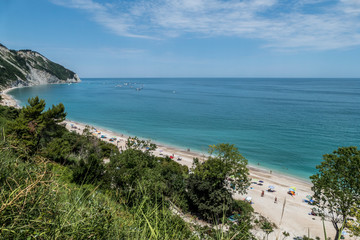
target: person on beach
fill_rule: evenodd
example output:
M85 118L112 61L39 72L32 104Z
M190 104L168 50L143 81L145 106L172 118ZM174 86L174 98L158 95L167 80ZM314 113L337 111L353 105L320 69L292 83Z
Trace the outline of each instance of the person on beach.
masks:
M277 197L275 197L274 203L277 203Z
M264 197L264 190L262 190L261 197Z

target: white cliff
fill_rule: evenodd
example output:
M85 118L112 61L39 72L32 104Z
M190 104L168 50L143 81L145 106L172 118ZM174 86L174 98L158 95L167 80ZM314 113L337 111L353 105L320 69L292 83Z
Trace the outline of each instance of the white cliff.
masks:
M29 86L45 84L70 83L76 83L81 81L78 75L58 64L51 61L37 52L29 50L23 50L17 51L8 49L4 46L0 44L0 88L3 89L11 87L24 86Z

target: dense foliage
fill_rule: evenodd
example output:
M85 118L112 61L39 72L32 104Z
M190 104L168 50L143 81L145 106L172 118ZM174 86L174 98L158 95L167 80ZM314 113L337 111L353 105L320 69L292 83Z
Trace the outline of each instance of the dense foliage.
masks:
M208 160L202 163L195 161L194 173L190 175L188 183L188 189L189 203L192 211L198 214L207 221L213 221L218 222L224 215L227 216L234 210L234 199L233 201L231 190L238 190L241 194L245 192L250 183L248 177L247 161L232 144L219 144L210 147L209 152L211 155ZM233 189L227 187L226 181L230 177L234 178L232 184Z
M60 104L45 111L45 101L36 97L28 100L29 105L23 108L18 117L8 125L7 133L11 136L14 141L13 142L18 149L18 151L23 153L23 157L26 158L35 154L41 146L40 145L44 146L49 141L55 137L57 137L62 133L58 130L61 128L57 123L64 121L66 116L64 105Z
M351 211L355 208L359 209L360 203L360 172L359 168L360 164L360 151L355 147L342 147L330 154L323 155L324 161L316 167L318 169L318 173L310 177L313 184L312 190L314 191L315 202L322 212L322 214L330 218L336 231L335 240L340 239L342 230L343 230L346 224L347 217L351 215Z
M352 233L352 234L356 236L360 236L360 206L353 208L351 214L354 218L347 222L347 226Z

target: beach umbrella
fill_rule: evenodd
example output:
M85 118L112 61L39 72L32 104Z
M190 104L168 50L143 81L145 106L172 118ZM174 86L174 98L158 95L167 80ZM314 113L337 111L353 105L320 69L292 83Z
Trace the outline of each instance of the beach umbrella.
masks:
M296 187L295 189L292 187L290 188L289 189L290 192L295 192L296 191Z
M275 186L270 185L268 188L273 190L274 188L275 190Z
M251 202L252 198L252 197L249 196L245 198L246 201Z
M310 200L312 200L312 196L311 195L307 195L306 198Z
M258 182L263 183L265 182L261 180Z
M258 182L258 179L252 179L251 182L254 183Z

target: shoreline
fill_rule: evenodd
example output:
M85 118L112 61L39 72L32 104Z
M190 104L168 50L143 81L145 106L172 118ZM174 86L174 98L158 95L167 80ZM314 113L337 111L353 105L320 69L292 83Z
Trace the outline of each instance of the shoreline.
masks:
M180 161L176 161L180 164L188 166L190 169L192 166L193 158L198 158L201 162L206 160L209 155L208 153L204 153L194 150L187 151L185 148L151 140L146 138L138 137L138 138L142 140L150 140L152 143L156 144L157 148L153 153L157 156L170 156L174 154L175 158L179 156L183 159ZM81 128L81 131L78 131L79 134L87 124L90 128L94 128L106 134L107 138L102 140L109 142L108 140L109 138L113 137L117 137L118 139L122 139L122 142L126 141L130 137L136 137L138 136L129 134L125 134L121 132L107 129L106 127L98 126L94 124L87 123L69 119L66 119L64 122L71 126L71 124L76 125ZM303 184L312 185L311 181L309 179L308 181L300 177L289 174L284 173L279 171L257 165L252 164L248 164L247 166L250 172L254 172L258 174L270 174L275 176L279 176L290 181L294 180ZM124 145L119 145L119 147L122 146L124 150ZM75 129L68 128L70 131ZM115 145L115 142L110 142ZM159 154L161 150L162 154Z
M275 224L278 228L273 231L270 235L271 239L275 239L275 236L281 238L283 231L289 232L291 237L307 235L309 231L311 237L315 238L317 235L323 240L323 234L321 218L318 216L312 216L308 214L311 212L312 206L303 201L307 195L312 195L311 188L312 184L301 179L275 172L270 172L269 170L248 165L250 178L258 180L256 184L252 183L248 189L248 193L243 195L233 192L233 198L237 200L243 200L247 197L251 197L253 202L252 206L256 215L262 215ZM130 136L102 128L70 120L65 120L67 129L81 134L86 125L90 126L90 129L94 128L102 133L95 135L100 139L118 146L119 150L125 149L126 140ZM152 152L155 156L163 157L166 155L170 156L174 153L174 161L191 168L194 157L204 157L197 153L162 145L157 145L157 149ZM325 223L328 235L333 237L334 231L331 222L327 221ZM296 196L290 196L287 192L290 187L296 187ZM264 237L262 230L256 229L253 233L261 239ZM271 193L267 191L269 185L276 186L276 192ZM284 203L286 201L282 220L280 217ZM108 140L113 137L117 137L117 142L111 142ZM101 139L100 135L105 135L107 139ZM260 197L263 190L265 193L264 197ZM265 183L259 184L260 179ZM274 203L275 196L277 199L277 203ZM180 156L181 160L176 159Z
M1 96L2 98L1 105L3 105L11 107L20 108L21 106L19 105L17 100L12 97L12 96L8 94L8 92L17 88L21 88L19 87L10 87L12 88L8 88L1 91Z
M275 239L275 236L281 238L283 231L290 232L290 237L294 237L306 235L310 232L310 236L314 238L318 236L323 239L323 229L320 217L308 215L311 210L312 206L303 202L307 195L312 195L311 187L312 183L291 175L284 174L280 172L248 164L250 178L264 181L264 184L256 184L252 183L248 190L248 194L242 195L233 192L233 197L238 200L242 200L247 197L251 197L254 204L252 205L255 212L260 214L276 224L277 228L270 235L271 239ZM102 133L95 135L100 139L113 144L117 146L120 150L124 150L126 141L129 135L113 131L100 127L67 119L64 121L68 130L81 134L86 125L93 127ZM200 161L204 161L207 155L193 151L188 152L187 150L164 144L153 142L157 145L157 149L152 153L156 156L162 157L174 155L174 161L192 168L193 157L198 157ZM7 93L17 87L15 87L4 90L1 94L6 101L6 105L20 108L18 102ZM334 231L331 222L327 221L325 223L328 235L333 237ZM275 186L276 193L266 192L264 197L261 197L261 193L267 190L269 185ZM291 196L287 194L289 187L297 187L296 196ZM262 231L256 230L256 236L261 237ZM115 137L118 139L114 142L110 142L109 139ZM283 206L285 206L283 216L284 217L280 218ZM276 196L278 203L273 203ZM106 138L101 139L101 135L105 135ZM350 239L347 234L346 239ZM180 156L181 160L178 160Z
M118 146L119 150L124 150L126 141L130 137L136 137L128 135L130 134L125 134L94 125L67 119L64 121L66 124L66 128L71 131L74 131L81 134L83 130L87 125L91 129L95 129L102 133L94 135L95 131L91 131L94 136L96 136L102 140L113 144ZM168 156L174 156L174 160L183 165L187 165L190 169L192 166L193 158L197 157L200 161L204 161L204 156L207 157L205 154L194 151L187 151L186 149L182 149L175 146L172 146L152 141L150 141L156 144L157 148L156 150L152 152L155 156L163 157ZM115 137L117 140L113 142L109 141L109 139ZM107 137L105 138L101 138L101 134ZM149 140L144 138L138 138L144 140ZM180 156L181 160L177 160Z
M174 155L184 155L188 158L192 158L197 157L201 161L203 161L210 155L206 152L202 152L198 150L189 149L192 151L188 152L185 147L168 144L160 141L156 141L142 137L138 137L139 139L146 140L151 140L151 142L156 144L158 149L164 148L169 156L174 154L170 152L175 152L180 153ZM302 182L306 184L311 184L310 178L305 178L280 170L276 168L267 167L253 163L248 163L248 168L254 171L260 171L265 173L267 172L271 172L274 174L281 175L291 179L295 179ZM101 129L104 131L118 135L122 135L127 137L132 137L137 136L128 133L124 133L119 131L114 130L110 130L105 127L90 123L82 122L75 120L67 119L65 120L74 123L72 124L77 124L88 125L97 129ZM9 92L17 88L22 88L31 87L33 86L19 86L17 87L13 87L3 90L2 94L6 99L8 103L8 106L12 106L17 108L21 108L20 103L7 92ZM56 83L59 84L67 84L65 83ZM188 167L192 167L189 164Z
M210 155L206 152L202 152L198 150L190 149L190 152L185 149L187 147L182 146L178 146L165 143L166 142L157 141L147 138L134 135L111 129L105 127L90 123L83 122L75 120L70 119L66 119L66 123L67 122L80 125L85 126L87 125L96 129L102 130L104 132L108 132L108 135L112 135L111 134L119 136L123 135L126 141L128 137L137 137L142 140L149 140L156 145L158 150L162 150L167 153L162 155L171 155L175 152L175 156L183 156L191 157L191 162L193 157L197 157L200 161L204 161ZM294 179L305 184L311 184L310 178L303 178L299 176L291 174L292 173L283 172L277 169L269 167L265 167L261 165L256 164L248 162L248 166L249 170L257 172L268 173L272 172L272 174L276 175L280 175L285 178ZM165 151L162 149L166 149ZM191 165L188 166L191 167Z

